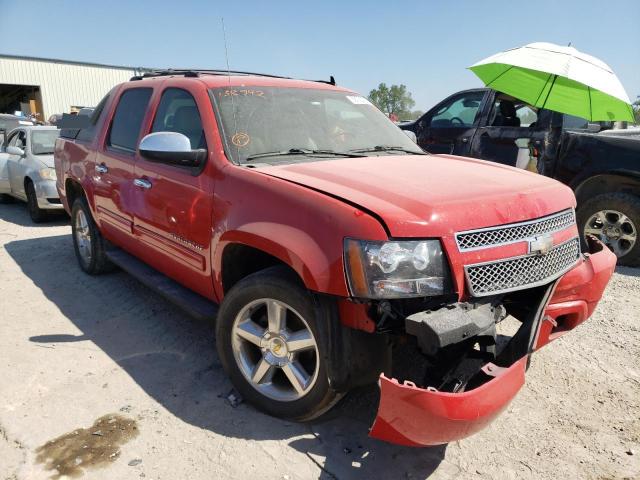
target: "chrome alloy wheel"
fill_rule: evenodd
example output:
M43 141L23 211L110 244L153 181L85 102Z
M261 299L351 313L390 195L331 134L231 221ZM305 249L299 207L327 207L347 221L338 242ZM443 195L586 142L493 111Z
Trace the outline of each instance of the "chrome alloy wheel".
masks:
M277 401L294 401L303 397L313 388L318 376L320 358L316 341L308 324L300 314L284 302L268 298L253 300L239 312L234 321L232 329L232 349L237 364L246 380L263 395Z
M81 208L77 212L75 219L75 238L79 254L80 254L81 258L85 265L89 265L92 256L91 249L91 242L92 240L87 218L85 213Z
M597 237L615 253L617 257L622 257L631 251L636 243L638 234L637 229L633 222L624 214L615 210L601 210L592 215L586 222L584 230L585 235L590 234Z

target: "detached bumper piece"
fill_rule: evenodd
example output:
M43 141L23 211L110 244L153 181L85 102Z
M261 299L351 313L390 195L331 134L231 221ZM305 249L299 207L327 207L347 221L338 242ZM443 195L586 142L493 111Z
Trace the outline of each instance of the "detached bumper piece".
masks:
M614 270L616 261L615 255L594 238L588 241L589 251L579 263L555 284L533 291L527 291L502 300L506 302L531 295L539 299L526 315L521 318L522 325L505 348L495 355L494 360L478 363L473 378L458 388L443 383L439 388L421 388L411 381L400 382L383 374L379 380L381 394L378 412L370 433L371 437L406 446L427 446L447 443L464 438L483 429L506 408L524 384L525 372L532 352L583 322L592 314ZM490 338L502 316L494 305L488 313L486 304L472 310L463 308L450 312L447 329L439 311L408 316L406 320L407 333L414 335L422 352L428 356L436 350L455 347L461 337L475 341ZM484 351L491 353L490 341Z

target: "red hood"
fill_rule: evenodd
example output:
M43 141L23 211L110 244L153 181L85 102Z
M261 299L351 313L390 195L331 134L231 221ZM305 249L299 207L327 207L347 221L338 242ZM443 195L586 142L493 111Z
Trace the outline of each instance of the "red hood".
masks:
M261 172L306 186L349 201L373 212L383 219L393 237L448 236L458 231L521 221L542 216L575 206L575 199L570 189L556 181L537 174L498 164L464 157L445 155L398 155L360 158L339 159L259 168Z

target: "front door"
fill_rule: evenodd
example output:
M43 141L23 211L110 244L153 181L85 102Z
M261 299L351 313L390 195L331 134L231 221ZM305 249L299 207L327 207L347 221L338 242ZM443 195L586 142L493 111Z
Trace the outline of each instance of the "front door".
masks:
M419 146L431 153L452 154L464 156L468 154L471 142L477 127L478 115L487 92L483 90L476 90L454 95L445 100L424 115L418 122L416 134Z
M149 88L131 88L123 91L116 100L117 105L113 114L105 141L97 150L93 175L94 181L94 196L98 220L106 237L123 247L130 247L133 231L133 215L134 187L133 183L136 152L142 125L153 89Z
M157 269L204 296L213 298L213 288L210 279L210 248L212 221L213 187L211 177L200 170L154 162L140 157L136 160L135 175L137 185L135 193L134 230L138 245L145 246L137 254ZM162 91L149 133L168 131L181 133L189 138L192 149L207 148L200 111L211 106L203 86L199 104L191 93L183 89L169 86Z
M10 187L13 195L26 200L26 194L24 185L26 174L26 156L22 156L9 154L7 158L7 165ZM12 134L8 142L8 146L14 146L23 150L26 155L27 141L27 134L25 130L20 129Z

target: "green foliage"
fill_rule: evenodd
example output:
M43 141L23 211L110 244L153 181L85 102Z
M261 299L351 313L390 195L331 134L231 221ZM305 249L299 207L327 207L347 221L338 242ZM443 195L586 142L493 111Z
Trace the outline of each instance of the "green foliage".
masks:
M380 83L377 89L372 89L369 95L369 100L387 115L394 114L403 119L410 119L412 114L411 109L415 104L410 92L408 92L405 85L392 85L389 87L384 83Z
M638 99L632 104L634 113L635 121L635 125L640 125L640 97L638 97Z

